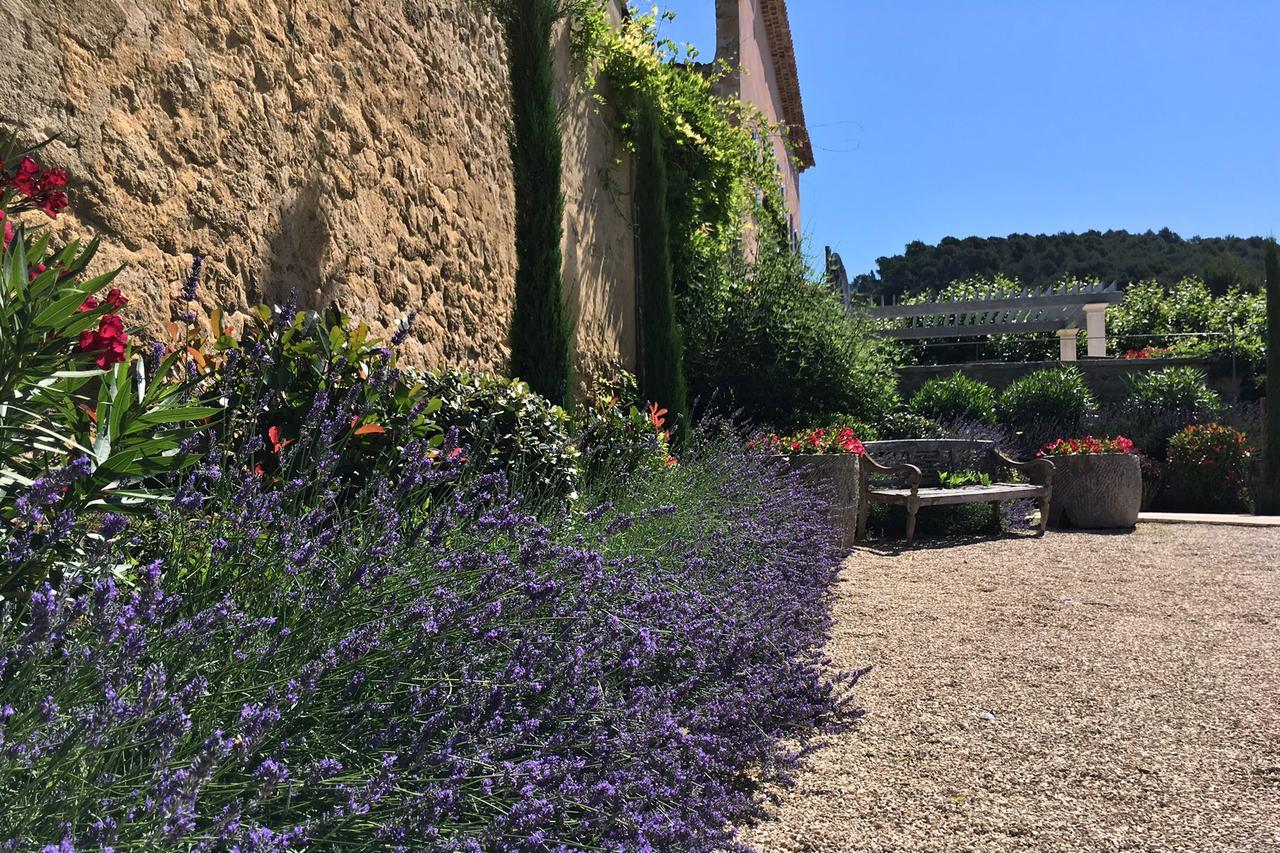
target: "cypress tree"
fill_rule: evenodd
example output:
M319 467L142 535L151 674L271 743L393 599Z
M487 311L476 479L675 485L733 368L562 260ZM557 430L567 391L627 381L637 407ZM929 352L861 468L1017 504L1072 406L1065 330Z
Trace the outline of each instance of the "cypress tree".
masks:
M560 14L560 0L508 0L499 6L509 49L514 132L511 144L516 204L516 257L515 302L511 336L511 371L529 384L534 391L556 402L565 403L571 392L572 324L565 303L562 276L562 248L564 200L561 187L562 147L554 87L553 27Z
M683 365L683 344L675 309L668 209L668 185L663 137L656 109L652 103L644 102L640 107L636 125L635 195L634 199L639 246L637 254L640 313L640 347L638 377L642 395L668 410L668 422L678 445L687 423L687 389Z
M1265 252L1266 300L1267 312L1266 408L1264 418L1264 473L1256 508L1260 514L1280 514L1280 260L1275 239L1267 241Z

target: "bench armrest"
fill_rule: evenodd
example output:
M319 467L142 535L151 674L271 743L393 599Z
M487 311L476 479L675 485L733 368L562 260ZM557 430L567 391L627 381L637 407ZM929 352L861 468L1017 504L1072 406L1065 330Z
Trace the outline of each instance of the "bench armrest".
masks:
M993 454L998 464L1012 469L1026 471L1033 484L1048 486L1052 484L1054 468L1052 461L1042 457L1023 462L1019 462L1008 457L998 450L992 450Z
M922 471L918 466L908 463L886 466L876 462L868 456L864 455L862 459L863 480L866 481L866 475L870 473L885 474L907 473L908 483L914 492L919 487L922 476Z

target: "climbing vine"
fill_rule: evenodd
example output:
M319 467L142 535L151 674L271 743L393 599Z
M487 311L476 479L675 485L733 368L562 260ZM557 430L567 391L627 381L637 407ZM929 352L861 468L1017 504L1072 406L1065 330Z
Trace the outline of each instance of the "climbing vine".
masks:
M653 10L643 14L632 4L620 25L611 24L602 0L581 0L574 7L573 49L598 100L614 109L622 139L634 152L642 111L654 107L662 137L669 184L669 217L676 292L684 293L708 273L723 269L729 257L737 251L749 222L761 240L786 240L781 185L771 139L782 131L757 110L736 98L717 95L716 83L732 70L722 64L707 72L696 67L697 50L661 36L660 24L674 16Z

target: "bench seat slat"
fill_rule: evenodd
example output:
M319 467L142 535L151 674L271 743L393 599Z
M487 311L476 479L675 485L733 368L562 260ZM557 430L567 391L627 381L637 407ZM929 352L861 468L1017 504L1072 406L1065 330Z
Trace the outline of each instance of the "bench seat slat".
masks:
M1045 487L1030 484L997 483L989 486L973 485L956 488L940 488L922 487L917 491L920 506L930 506L1037 498L1047 493ZM873 502L891 504L907 504L912 491L908 488L870 488L868 495Z

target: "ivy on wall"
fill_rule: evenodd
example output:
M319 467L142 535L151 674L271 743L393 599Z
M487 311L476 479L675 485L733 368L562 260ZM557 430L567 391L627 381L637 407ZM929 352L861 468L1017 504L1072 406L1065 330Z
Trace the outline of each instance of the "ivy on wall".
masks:
M780 180L771 139L782 131L751 105L716 93L716 82L732 70L723 65L705 72L696 67L698 51L660 36L659 25L671 13L641 12L631 4L619 27L611 23L601 0L583 0L574 4L573 49L599 99L613 107L624 142L634 151L640 142L637 131L642 111L653 106L664 141L664 154L669 182L671 250L675 290L680 295L723 266L740 247L748 223L763 241L786 241L786 232Z
M515 303L511 334L511 373L527 382L535 392L563 404L571 393L572 322L564 301L562 249L564 201L561 185L562 145L554 85L553 28L563 13L560 0L500 0L494 8L502 21L509 50L513 117L512 154L516 209L516 257Z

